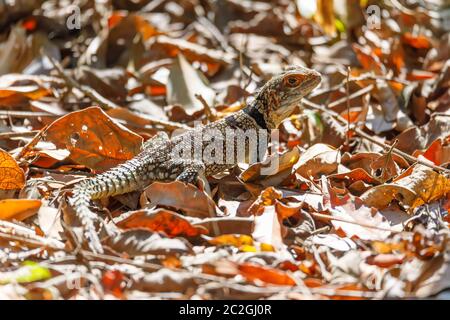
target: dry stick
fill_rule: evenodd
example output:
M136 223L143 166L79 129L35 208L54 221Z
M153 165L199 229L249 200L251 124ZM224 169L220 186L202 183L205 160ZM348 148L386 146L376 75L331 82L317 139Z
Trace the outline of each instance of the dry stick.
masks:
M33 131L21 132L8 132L0 133L0 139L6 139L20 137L32 137L36 135L36 134L40 132L39 130L31 130Z
M86 96L96 103L104 110L108 110L115 109L120 107L113 102L103 96L93 89L78 83L71 77L66 74L63 69L61 65L51 57L47 56L50 61L59 74L65 81L69 87L78 89ZM178 123L168 121L160 120L147 116L144 119L150 122L154 125L159 125L169 130L180 129L186 129L185 125L176 124Z
M205 100L201 94L195 94L195 98L199 100L202 104L204 108L204 110L208 120L212 122L216 121L217 119L215 113Z
M450 170L443 167L439 166L433 164L422 160L408 154L396 148L393 148L392 151L396 154L401 156L407 160L411 164L418 163L422 165L426 166L441 173L450 174ZM326 109L325 107L312 102L306 99L303 99L303 104L310 108L314 109L319 110L328 114L344 124L348 122L337 113L331 110ZM354 130L356 134L365 139L377 145L386 149L389 149L391 146L371 136L360 129L355 127Z
M389 82L395 82L400 83L405 85L409 85L412 83L411 82L396 78L390 78L383 76L376 75L370 74L365 74L357 77L349 78L348 81L353 82L367 80L383 80ZM327 89L317 90L312 95L311 93L310 98L319 96L328 93L334 92L344 87L347 83L347 81L344 81L344 82L331 87Z
M348 67L347 70L346 92L346 97L347 115L347 126L346 143L348 148L350 146L349 142L350 138L350 100L349 95L350 97L349 90L349 83L350 71L350 67Z
M49 126L43 126L45 127L40 130L39 130L32 140L27 143L22 149L15 157L15 160L20 161L24 155L40 141L45 132L48 127Z
M0 110L0 116L5 116L19 118L39 117L60 117L61 115L54 114L46 112L40 112L20 111L14 111Z
M324 214L309 212L309 214L313 216L321 219L338 221L346 223L353 224L367 228L376 229L378 230L391 232L396 233L400 233L404 231L399 231L389 228L380 227L369 224L363 223L358 222L339 217L336 217Z
M55 60L51 57L47 55L47 57L54 67L58 73L64 80L68 85L68 86L72 88L76 88L81 91L84 95L88 97L93 101L97 103L102 109L107 110L118 108L116 104L109 100L105 98L97 92L91 88L80 84L71 77L65 73L62 66Z

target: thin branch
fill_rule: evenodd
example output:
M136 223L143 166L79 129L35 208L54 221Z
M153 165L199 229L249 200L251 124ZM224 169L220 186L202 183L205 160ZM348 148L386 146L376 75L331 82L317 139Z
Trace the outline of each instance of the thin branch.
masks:
M8 132L0 133L0 139L5 139L21 137L34 137L38 132L39 134L40 130L31 130L33 131L21 132Z
M86 96L99 105L102 109L107 110L114 109L119 107L113 102L107 99L100 94L98 92L91 88L78 83L70 76L65 73L63 67L55 60L51 57L47 55L47 57L54 67L56 71L57 71L61 78L63 78L67 85L71 88L75 88L79 90Z
M203 105L206 116L209 121L213 122L217 120L217 117L214 110L210 107L201 94L195 94L195 98L197 98L202 104Z
M404 231L399 231L389 228L380 227L373 225L354 221L339 217L323 214L311 212L309 212L309 214L317 218L323 219L331 221L338 221L342 222L356 225L367 228L380 230L381 231L386 231L394 233L399 233Z
M0 110L0 116L5 116L10 117L21 118L40 117L60 117L61 115L54 114L46 112L40 112L20 111L14 111L4 110Z
M349 86L350 68L349 66L347 69L346 94L346 98L347 116L347 127L346 142L348 148L350 145L349 141L350 139L350 101Z

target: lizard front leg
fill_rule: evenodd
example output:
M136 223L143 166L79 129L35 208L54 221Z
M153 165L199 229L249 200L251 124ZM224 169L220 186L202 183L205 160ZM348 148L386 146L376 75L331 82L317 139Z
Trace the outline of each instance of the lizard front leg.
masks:
M190 183L196 185L198 180L199 176L205 172L205 164L199 160L183 159L178 159L170 162L170 166L172 166L176 168L180 168L181 173L176 177L176 180L186 183Z

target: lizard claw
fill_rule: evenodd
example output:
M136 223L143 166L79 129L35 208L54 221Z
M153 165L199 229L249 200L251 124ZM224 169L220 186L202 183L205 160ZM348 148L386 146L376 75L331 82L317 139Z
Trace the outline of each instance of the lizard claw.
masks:
M78 211L76 214L80 222L82 231L82 242L86 241L89 248L95 253L103 253L104 251L101 243L100 238L96 229L96 225L99 224L103 225L106 223L100 217L88 209L83 207L83 210Z

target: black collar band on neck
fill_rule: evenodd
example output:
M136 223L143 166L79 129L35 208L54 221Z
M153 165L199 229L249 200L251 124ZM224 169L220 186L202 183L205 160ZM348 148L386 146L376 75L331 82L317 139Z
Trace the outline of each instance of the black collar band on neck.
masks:
M253 118L260 128L264 129L268 129L267 124L262 113L256 108L255 107L252 107L248 108L244 108L243 111L249 116Z

